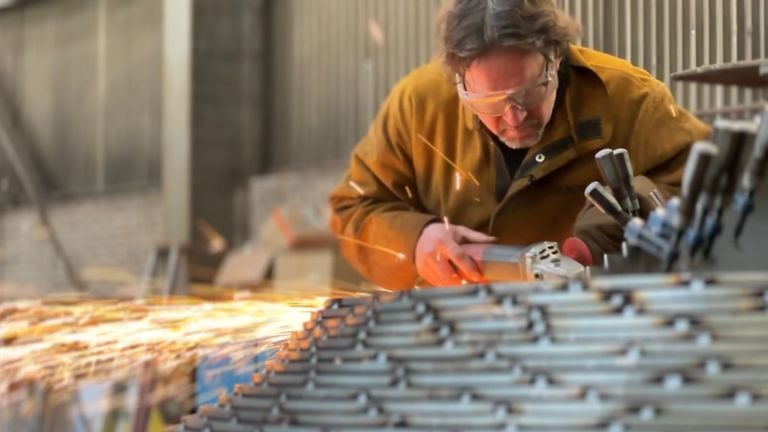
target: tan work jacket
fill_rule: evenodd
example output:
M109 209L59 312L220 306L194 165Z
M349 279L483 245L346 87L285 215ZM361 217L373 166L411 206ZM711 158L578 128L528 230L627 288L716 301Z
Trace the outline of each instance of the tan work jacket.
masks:
M572 46L569 51L568 81L563 101L556 107L539 143L529 150L502 200L496 200L496 176L507 175L502 154L472 114L461 105L454 85L438 61L434 61L410 73L394 87L369 130L353 151L348 171L331 195L332 229L341 236L340 249L356 269L372 282L391 289L410 289L418 277L414 263L414 247L424 226L437 218L493 235L503 244L525 245L544 240L559 242L572 235L578 214L585 208L584 189L590 182L601 179L593 155L602 148L628 148L636 175L645 175L663 190L679 186L688 150L693 141L706 138L710 129L676 104L667 88L647 72L623 60L590 49ZM593 255L619 247L620 229L606 245L587 240Z

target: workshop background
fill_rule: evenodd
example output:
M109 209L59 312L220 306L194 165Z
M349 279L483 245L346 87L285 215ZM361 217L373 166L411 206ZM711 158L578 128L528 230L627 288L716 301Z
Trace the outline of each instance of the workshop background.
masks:
M229 252L241 251L239 266L276 259L271 277L276 277L280 256L265 258L254 249L286 240L268 238L276 207L295 216L294 202L322 204L325 194L340 176L351 149L367 128L381 102L394 82L435 54L437 47L435 22L442 0L0 0L0 300L66 292L80 287L99 294L135 295L144 281L163 271L180 262L181 280L212 282ZM683 106L711 120L713 108L754 106L764 94L750 90L671 82L673 73L699 66L768 57L768 2L761 0L558 0L559 4L584 24L582 44L626 58L666 82ZM287 277L296 275L297 261L336 266L333 257L306 261L294 257L282 266ZM750 223L748 238L768 225L765 216ZM317 280L337 279L335 267ZM267 270L244 280L270 277Z

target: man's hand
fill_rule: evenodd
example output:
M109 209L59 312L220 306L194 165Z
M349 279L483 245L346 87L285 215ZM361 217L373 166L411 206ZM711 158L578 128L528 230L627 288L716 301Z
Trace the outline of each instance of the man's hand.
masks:
M445 224L436 222L426 226L418 240L415 251L415 263L418 274L432 284L438 286L460 285L462 281L477 283L485 281L483 275L474 260L469 256L461 245L465 243L490 243L496 241L495 238L462 226Z

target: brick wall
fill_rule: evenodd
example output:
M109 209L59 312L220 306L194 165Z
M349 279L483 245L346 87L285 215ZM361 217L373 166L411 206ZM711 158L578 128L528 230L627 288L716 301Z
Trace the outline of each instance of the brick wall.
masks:
M145 262L161 235L162 225L161 211L162 201L159 191L142 191L105 196L82 198L50 205L51 221L70 259L93 293L104 294L131 295L142 273ZM54 251L45 230L41 227L35 211L31 207L0 211L0 301L4 298L34 297L45 294L68 292L74 290L68 281L61 261Z

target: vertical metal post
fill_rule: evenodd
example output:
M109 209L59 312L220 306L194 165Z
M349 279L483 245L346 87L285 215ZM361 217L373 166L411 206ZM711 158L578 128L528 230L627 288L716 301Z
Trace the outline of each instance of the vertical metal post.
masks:
M648 69L648 65L645 60L645 20L645 2L641 1L637 1L637 32L635 40L636 40L637 52L637 65L647 70Z
M191 125L192 91L192 40L193 0L163 0L163 64L162 173L164 229L164 241L169 247L186 245L189 241L191 232L191 151L192 144Z
M595 20L596 22L594 3L595 0L587 0L587 18L588 22L587 35L587 45L594 48L597 48L599 44L595 37Z
M758 23L759 30L760 52L761 57L768 57L768 42L766 39L768 36L766 33L766 25L768 25L766 21L767 7L765 1L759 1L759 9L758 13L759 17L759 25Z
M675 3L676 10L675 21L676 35L675 33L676 55L676 66L675 73L684 70L684 51L683 34L685 31L683 23L683 4L681 0L677 0ZM686 106L689 104L686 96L684 93L683 83L677 82L674 87L674 94L681 105Z
M669 12L670 8L669 4L669 0L664 0L663 10L662 17L663 15L662 25L664 26L664 30L661 42L664 52L664 67L662 73L662 81L669 86L672 87L669 79L670 69L669 63L671 62L670 48L668 43L665 42L669 40L670 33L669 30Z
M730 19L731 23L730 30L730 40L731 44L730 53L730 57L728 61L733 62L739 60L738 50L739 48L739 43L738 3L737 1L731 0L730 5ZM735 86L731 86L730 95L731 95L730 104L737 105L743 102L741 95L743 94L743 90L738 88Z
M165 226L165 238L169 244L184 244L188 242L190 233L190 181L191 159L191 91L192 43L192 0L164 0L163 47L163 120L162 128L163 150L163 167L162 178L163 182Z
M697 28L697 2L694 0L689 0L689 8L690 12L688 17L689 21L689 29L683 29L689 31L689 45L687 49L689 53L689 68L697 66L697 38L701 36ZM699 107L698 94L698 84L689 84L688 87L690 101L689 102L688 108L693 111L697 110Z
M96 78L95 87L97 102L97 107L94 122L95 131L96 169L96 182L98 191L104 191L106 187L106 175L105 171L106 157L106 127L105 123L106 101L107 51L107 41L108 37L107 26L107 0L97 0L97 7L96 64Z
M710 33L711 29L710 22L711 14L709 1L704 1L702 8L703 22L702 31L700 36L703 42L703 53L702 64L707 65L711 63L711 54L712 48L710 42ZM712 86L706 84L703 88L703 98L705 107L709 108L713 105L712 94Z
M657 2L653 0L650 4L651 23L650 26L650 51L651 61L650 70L653 75L658 78L659 71L658 58L658 34L657 36L658 29L658 25Z
M584 17L582 16L581 9L581 1L575 1L573 5L573 6L575 10L575 14L576 21L578 21L583 27L584 23ZM580 45L584 45L584 39L580 37L580 38L576 39L576 43Z
M632 4L628 2L623 5L624 9L624 23L625 27L624 31L625 35L625 40L624 55L623 57L633 63L632 48L633 36L632 21Z
M715 63L724 63L724 18L723 11L724 13L723 1L716 1L716 8L715 12L716 22L716 48ZM719 85L716 88L716 95L715 108L722 108L724 105L724 87Z

